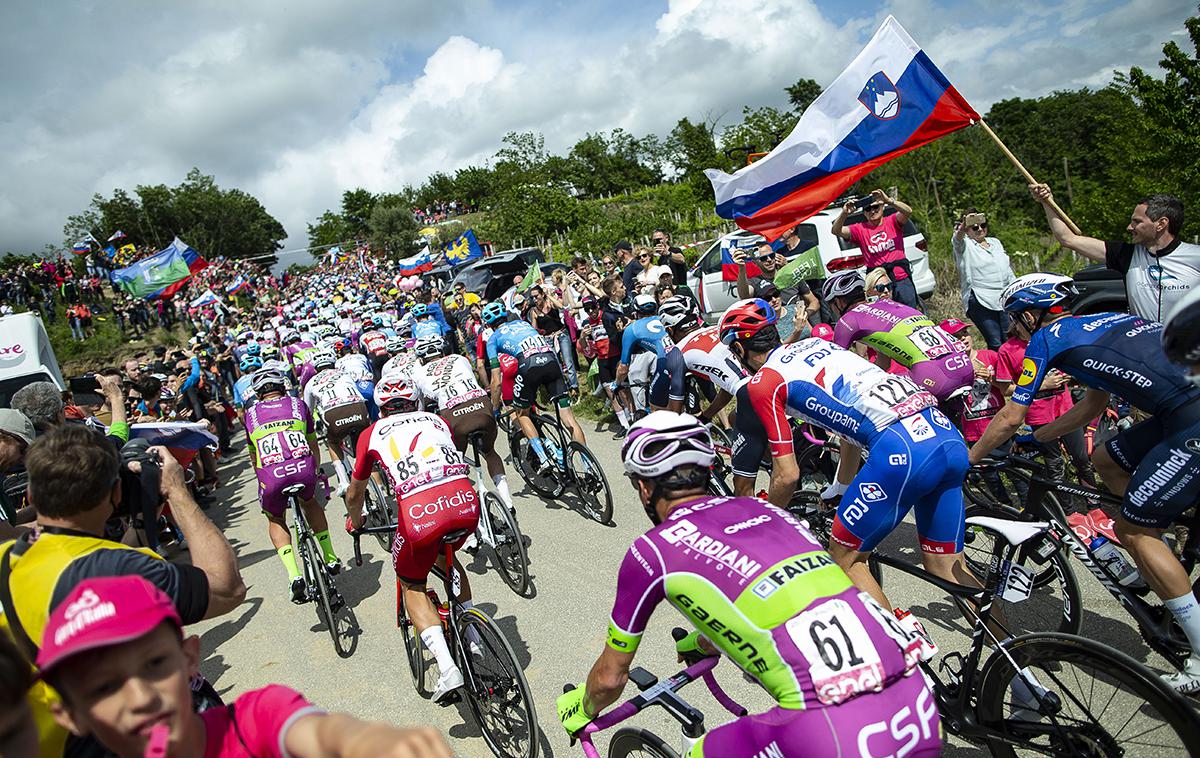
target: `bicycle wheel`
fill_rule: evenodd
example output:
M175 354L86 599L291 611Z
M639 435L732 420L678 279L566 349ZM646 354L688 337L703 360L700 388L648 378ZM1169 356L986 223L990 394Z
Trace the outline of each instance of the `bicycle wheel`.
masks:
M391 498L387 497L386 488L375 481L375 473L367 481L367 488L364 503L364 519L366 526L373 527L388 526L394 523L391 504ZM391 551L393 536L386 533L376 533L375 536L381 548L387 551Z
M509 436L510 455L515 466L522 477L537 494L547 499L556 499L562 495L565 487L553 470L545 475L540 472L540 462L530 443L518 424L514 423Z
M1187 702L1168 687L1157 675L1122 652L1080 637L1057 634L1021 636L1005 646L1016 666L999 650L983 664L976 710L979 723L1006 736L988 740L993 756L1013 756L1027 753L1093 756L1127 755L1182 756L1193 754L1190 747L1200 743L1200 720ZM1018 669L1031 673L1038 688L1046 690L1039 700L1031 696L1029 684L1019 681L1028 696L1024 699L1014 696L1013 680Z
M1013 563L1035 572L1029 597L1012 603L998 596L994 600L993 611L999 611L1002 624L1011 636L1040 632L1058 632L1078 635L1082 624L1082 604L1080 587L1070 565L1069 555L1061 549L1055 550L1044 563L1039 563L1034 553L1034 547L1041 542L1036 538L1020 545L1014 558ZM964 557L972 573L986 586L991 582L991 560L995 545L1007 543L1003 536L990 527L968 523L964 543Z
M354 652L354 646L348 641L353 639L357 624L353 613L348 607L338 591L323 559L323 553L314 535L310 533L306 538L305 562L311 564L308 569L316 588L318 618L325 623L339 657L348 658ZM347 623L341 622L344 616ZM339 615L340 610L347 612Z
M567 448L566 464L572 472L570 477L586 513L589 517L601 524L612 524L613 502L610 486L598 460L586 446L572 440Z
M538 750L538 729L535 711L527 683L513 651L496 623L476 608L457 613L458 639L461 644L466 699L476 718L485 741L496 756L503 758L534 758ZM473 636L477 641L475 652L471 652Z
M663 739L645 729L626 727L617 730L610 741L608 753L608 758L629 758L635 756L648 756L652 758L679 758L677 754Z
M529 579L528 559L524 543L524 538L514 517L496 494L489 491L484 493L484 509L490 522L494 542L492 550L496 566L505 582L516 594L521 595L527 590Z
M402 603L398 601L397 606L397 624L401 631L404 644L411 677L415 688L420 696L427 698L432 694L432 689L426 685L428 667L433 660L432 653L427 650L416 631L415 626L407 617Z
M968 525L965 536L964 556L971 571L980 577L986 574L990 567L992 541L987 539L973 550L969 549L973 544L973 540L982 533L976 532ZM989 506L976 505L969 505L965 510L965 518L980 516L1027 522L1029 518L1023 511L1010 507L997 504ZM1030 551L1023 547L1018 556L1018 560L1035 572L1035 587L1042 587L1056 581L1056 571L1051 562L1047 561L1045 565L1040 565L1035 561L1028 560ZM1057 511L1057 500L1052 493L1047 493L1046 498L1055 500L1055 508ZM1065 558L1069 554L1060 547L1057 553Z

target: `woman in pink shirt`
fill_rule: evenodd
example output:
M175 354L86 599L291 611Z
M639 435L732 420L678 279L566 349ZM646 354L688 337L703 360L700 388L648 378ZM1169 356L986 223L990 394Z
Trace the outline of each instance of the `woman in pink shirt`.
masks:
M892 299L919 310L924 310L913 283L911 265L904 252L904 227L912 213L911 207L897 199L889 197L882 189L874 189L870 195L870 201L863 209L865 221L845 226L846 219L861 208L858 201L847 202L831 227L833 234L858 245L864 257L864 264L868 270L878 267L884 268L892 282ZM893 206L895 213L884 215L885 206Z

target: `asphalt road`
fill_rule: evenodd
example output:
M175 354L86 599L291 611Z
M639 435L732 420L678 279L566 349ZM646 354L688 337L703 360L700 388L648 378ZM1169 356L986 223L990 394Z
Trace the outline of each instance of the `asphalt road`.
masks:
M228 701L246 690L277 682L296 688L321 707L401 725L431 724L448 734L453 749L461 756L491 756L465 703L441 707L417 695L410 679L401 635L395 624L395 593L389 557L373 539L363 539L365 560L361 569L350 565L336 580L362 628L352 657L339 659L313 605L297 606L288 600L286 575L271 545L257 504L254 476L241 448L221 468L223 485L209 515L223 528L238 554L248 592L246 602L235 612L190 629L202 638L203 672ZM615 526L601 526L570 508L570 502L546 502L531 491L509 465L520 525L528 539L534 594L530 599L516 596L482 558L468 565L477 605L499 623L519 658L536 704L541 755L579 755L579 746L571 748L557 720L554 703L565 682L580 682L602 648L619 563L627 547L649 525L620 470L619 443L587 421L589 443L603 465L615 493ZM910 606L944 650L965 649L964 624L944 595L894 570L885 576L885 585L894 604ZM1080 575L1085 611L1084 634L1111 644L1162 672L1167 665L1143 645L1115 603L1090 576ZM662 677L678 671L669 630L683 621L665 604L653 618L635 663ZM767 710L773 704L761 690L747 683L727 661L715 670L727 692L753 712ZM678 749L679 732L677 724L656 708L625 723L654 731ZM730 718L704 687L697 682L682 691L686 699L704 712L710 728ZM915 557L915 533L909 519L884 548ZM333 543L343 560L352 565L351 539L336 525ZM947 747L947 756L982 755L986 752L959 742ZM340 500L326 507L332 525L344 521ZM608 733L596 742L605 753Z

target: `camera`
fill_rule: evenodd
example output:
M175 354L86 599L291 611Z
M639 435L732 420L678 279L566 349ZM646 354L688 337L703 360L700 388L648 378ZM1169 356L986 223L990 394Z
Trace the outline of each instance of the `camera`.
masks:
M150 450L147 439L135 438L128 441L120 450L120 474L122 486L122 499L115 512L118 517L127 518L136 529L143 529L146 524L155 524L161 504L160 486L161 482L161 462L156 451ZM134 472L129 466L134 462L140 463L140 472ZM151 528L148 532L157 532Z

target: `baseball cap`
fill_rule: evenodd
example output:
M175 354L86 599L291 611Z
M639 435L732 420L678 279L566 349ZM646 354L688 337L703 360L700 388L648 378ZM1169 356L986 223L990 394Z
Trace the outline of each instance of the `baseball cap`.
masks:
M954 318L947 318L941 322L939 326L947 333L952 335L974 325L970 322Z
M631 242L623 240L616 243L613 250L614 253L624 250L625 251L632 252L633 248Z
M43 674L69 658L86 651L120 644L144 636L166 620L182 629L182 621L173 603L167 595L144 578L136 575L90 578L78 584L61 604L52 612L46 625L36 663Z
M31 444L36 434L31 421L22 412L12 409L0 409L0 431L20 439L27 445Z

